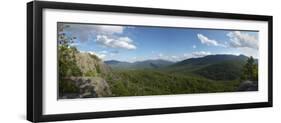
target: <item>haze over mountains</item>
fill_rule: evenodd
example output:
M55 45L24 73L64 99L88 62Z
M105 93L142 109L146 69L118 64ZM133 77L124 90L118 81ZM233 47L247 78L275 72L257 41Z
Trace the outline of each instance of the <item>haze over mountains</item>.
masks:
M119 61L115 60L105 61L105 63L109 65L111 67L117 69L142 69L159 68L168 66L175 63L173 62L165 60L159 59L157 60L149 60L133 62L134 63Z
M238 55L240 56L234 55L226 55L222 54L224 55L210 55L198 58L191 58L176 62L160 59L152 60L148 60L132 62L127 62L123 61L113 60L104 61L104 63L105 63L113 68L122 69L139 69L156 68L160 68L167 67L171 68L172 67L176 68L177 67L181 67L188 68L198 66L196 67L213 64L226 61L245 61L249 58L247 56L243 55Z
M236 56L238 55L209 55L204 57L196 58L192 58L177 62L173 62L165 60L157 59L159 60L149 60L133 62L133 63L128 62L124 62L115 60L105 61L105 63L111 67L111 68L119 70L131 70L144 69L159 70L171 73L182 74L189 75L187 74L192 74L199 75L206 78L214 80L233 80L237 79L241 76L243 67L249 57L242 55ZM255 60L256 64L258 61L256 58Z

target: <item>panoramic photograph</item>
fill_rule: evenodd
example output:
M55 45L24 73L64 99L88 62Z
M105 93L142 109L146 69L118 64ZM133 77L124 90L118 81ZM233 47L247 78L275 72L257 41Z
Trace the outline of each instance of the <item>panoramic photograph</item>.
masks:
M105 24L75 23L57 22L57 48L58 59L57 64L58 68L58 99L100 98L105 97L141 96L164 95L188 94L209 93L221 93L258 91L258 71L259 49L259 31L243 30L215 29L200 28L176 27L142 26L130 25L111 25Z

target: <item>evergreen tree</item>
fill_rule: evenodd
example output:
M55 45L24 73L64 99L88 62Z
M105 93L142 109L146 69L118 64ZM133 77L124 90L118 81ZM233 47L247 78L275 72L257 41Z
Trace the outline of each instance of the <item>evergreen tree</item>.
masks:
M250 80L254 81L258 80L258 66L259 65L255 64L255 61L253 57L251 55L250 59L249 57L245 65L244 66L243 70L243 74L241 78L243 80Z
M69 44L73 43L76 38L74 37L67 36L64 32L65 27L66 28L69 28L69 25L61 24L63 23L58 23L58 52L59 58L58 56L59 62L59 73L60 79L63 79L64 77L73 76L81 76L82 74L81 70L79 68L76 63L75 56L79 51L74 47Z
M63 93L77 93L79 92L79 88L73 83L69 81L66 80L65 77L77 76L81 76L83 74L77 65L75 58L75 54L76 54L79 52L75 47L71 46L71 43L77 38L69 36L65 34L64 29L69 28L69 25L61 24L63 23L58 23L58 62L59 70L58 68L59 76L59 91L60 95Z

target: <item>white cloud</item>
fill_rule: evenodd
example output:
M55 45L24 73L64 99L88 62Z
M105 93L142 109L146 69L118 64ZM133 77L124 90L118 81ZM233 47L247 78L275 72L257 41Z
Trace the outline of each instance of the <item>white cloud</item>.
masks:
M218 44L216 40L213 40L209 39L205 36L201 34L197 34L198 39L199 39L202 44L205 44L209 46L218 46Z
M210 39L202 34L197 34L198 39L199 39L202 44L205 44L209 46L220 46L225 47L225 45L218 43L218 41Z
M107 47L116 48L121 48L125 49L132 50L136 49L136 46L134 45L132 40L128 37L119 37L104 35L97 35L96 38L96 42L103 45Z
M209 55L211 55L211 52L201 51L197 51L199 52L192 52L192 56L195 57L203 57Z
M96 54L99 58L104 59L105 59L106 55L104 54Z
M249 34L248 33L244 33L239 31L232 31L234 32L230 32L226 35L230 38L230 42L229 46L236 48L247 48L258 49L259 45L258 46L258 41L257 37Z
M106 56L107 55L103 53L99 53L92 51L79 51L83 53L88 53L98 56L98 58L102 59L103 60L104 60Z
M81 44L78 43L70 43L70 46L77 46Z
M100 51L100 53L107 54L109 52L105 50L102 51Z
M196 47L197 49L196 45L191 46L195 49Z
M189 53L185 53L182 55L186 58L192 57L191 56L191 54Z
M246 56L250 57L251 56L255 58L259 58L259 51L258 53L257 49L249 48L239 48L241 52L240 54L246 55Z
M148 59L154 59L152 58L157 59L161 59L171 61L178 62L176 61L181 61L186 59L193 58L203 57L209 55L213 54L211 52L203 51L199 51L197 52L185 53L182 55L165 55L161 53L157 54L155 57L151 58Z
M164 56L162 59L170 61L175 61L173 62L178 61L182 60L182 57L176 56L177 55L174 55L170 56Z
M158 54L159 57L163 57L164 55L161 53Z
M68 32L66 33L70 34L78 39L82 42L90 41L98 34L121 34L123 31L125 29L121 26L111 26L95 25L77 24L64 24L69 26L66 27L68 28L64 28L64 32Z
M102 33L112 33L110 34L115 33L122 34L124 29L124 27L122 26L113 26L103 25L99 25L101 26L96 26L98 30L96 31L100 31Z
M124 36L122 36L125 28L125 26L120 26L100 25L93 25L75 24L69 24L71 25L67 28L65 28L65 31L76 37L82 42L90 41L94 41L94 40L98 43L104 46L114 48L119 48L132 50L137 48L136 47L133 43L133 40L128 37Z

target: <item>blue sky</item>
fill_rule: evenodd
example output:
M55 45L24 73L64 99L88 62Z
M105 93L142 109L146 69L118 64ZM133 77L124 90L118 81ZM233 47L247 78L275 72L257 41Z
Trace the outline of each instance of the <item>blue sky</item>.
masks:
M179 28L156 27L140 26L121 26L105 25L83 24L68 24L64 23L63 26L68 25L70 27L64 28L63 32L68 36L77 38L72 45L77 47L78 51L91 53L96 55L105 61L106 60L115 60L131 62L152 59L162 59L172 61L179 61L190 58L201 57L208 55L221 54L228 54L252 56L258 59L258 49L259 45L258 36L258 32L250 31L221 30L205 29Z

